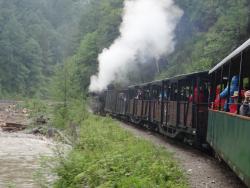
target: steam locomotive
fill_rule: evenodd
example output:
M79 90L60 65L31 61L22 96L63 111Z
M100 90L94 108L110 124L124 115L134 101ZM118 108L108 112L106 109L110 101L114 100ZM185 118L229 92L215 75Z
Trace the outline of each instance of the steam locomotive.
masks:
M243 96L239 94L250 89L250 39L225 58L212 69L210 71L198 72L187 74L143 84L134 85L123 89L111 88L105 91L102 97L104 98L104 112L118 118L155 130L168 137L185 141L200 148L204 148L211 147L232 169L246 185L250 187L250 117L239 115L239 109L243 100ZM232 79L236 74L239 78L237 88L238 96L232 96L230 92L230 87ZM229 102L223 104L220 98L216 107L215 102L218 97L218 89L220 93L227 88L228 95L223 99ZM231 111L230 106L236 107L235 111Z

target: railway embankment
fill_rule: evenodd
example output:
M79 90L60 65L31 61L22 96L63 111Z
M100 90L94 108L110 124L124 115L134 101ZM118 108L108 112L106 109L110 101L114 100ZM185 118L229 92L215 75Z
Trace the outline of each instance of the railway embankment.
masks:
M162 136L157 133L153 133L143 129L128 124L120 123L121 127L138 137L148 140L157 146L165 149L173 154L174 159L178 161L178 163L182 168L188 180L190 187L195 188L247 188L237 177L231 170L231 169L222 162L220 162L214 158L191 147L177 142Z

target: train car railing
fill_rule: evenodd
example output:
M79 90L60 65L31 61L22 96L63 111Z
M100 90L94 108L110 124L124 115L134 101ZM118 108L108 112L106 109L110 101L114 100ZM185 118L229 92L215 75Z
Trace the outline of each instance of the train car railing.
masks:
M134 115L134 99L130 99L129 102L129 108L128 113L130 116Z
M167 124L172 126L176 126L177 124L177 111L178 105L177 101L169 101L168 110L168 115L166 115L170 118L167 119Z
M194 110L194 114L193 116L195 123L193 127L195 130L196 128L196 138L198 143L206 143L206 136L208 123L208 103L199 103L201 104L196 104Z
M150 100L143 100L142 103L142 118L146 120L150 119L149 118L150 106Z
M119 98L117 99L116 112L117 114L124 115L126 114L127 101L123 98Z
M193 107L193 103L192 103L188 101L180 101L178 105L179 105L179 115L178 126L187 127L192 127L192 123L193 109L192 111Z
M142 100L138 99L135 99L135 116L140 118L141 116L142 118L142 110L143 104Z
M160 100L151 100L150 103L150 108L151 110L150 115L150 119L152 123L161 123L161 112L162 104Z

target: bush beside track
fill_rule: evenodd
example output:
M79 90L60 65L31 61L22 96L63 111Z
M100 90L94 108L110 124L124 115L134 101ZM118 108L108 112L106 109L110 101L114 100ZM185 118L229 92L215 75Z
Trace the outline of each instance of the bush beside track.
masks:
M104 118L90 115L83 122L81 128L79 141L67 158L62 158L59 165L56 170L58 177L58 179L54 187L65 187L69 188L78 187L159 187L180 188L189 187L181 169L173 159L172 155L162 148L154 146L152 143L135 137L130 133L119 127L118 123L110 118Z

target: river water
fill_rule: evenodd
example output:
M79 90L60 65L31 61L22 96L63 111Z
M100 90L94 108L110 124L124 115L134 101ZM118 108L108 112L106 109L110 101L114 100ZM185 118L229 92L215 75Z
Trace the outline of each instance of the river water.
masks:
M45 138L29 134L19 133L4 133L0 131L0 188L10 187L25 188L33 188L40 187L38 184L38 179L34 178L36 173L40 171L40 160L42 156L53 156L53 150L54 144L49 140Z

